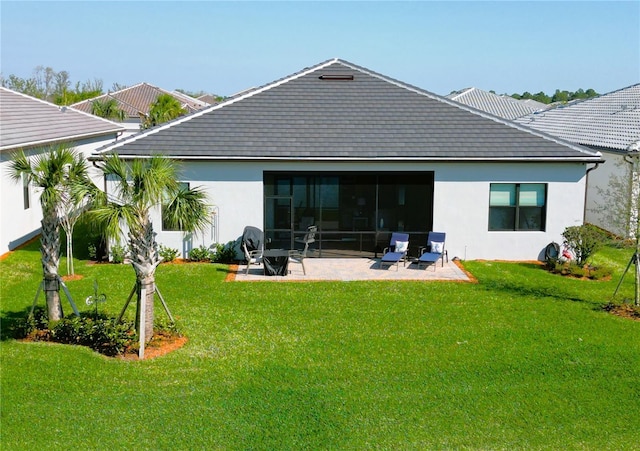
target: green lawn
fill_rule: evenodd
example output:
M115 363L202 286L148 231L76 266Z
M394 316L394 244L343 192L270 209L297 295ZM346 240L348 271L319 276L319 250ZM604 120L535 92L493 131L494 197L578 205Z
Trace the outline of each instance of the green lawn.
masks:
M211 264L161 265L156 276L161 290L189 341L185 347L164 357L145 361L125 361L106 358L85 348L44 343L24 343L5 338L0 342L1 374L1 446L3 450L48 449L292 449L527 449L640 449L640 323L603 312L632 253L628 250L605 248L596 259L617 269L611 281L568 280L548 273L534 265L468 261L465 266L480 283L403 282L224 283L227 266ZM0 262L1 302L3 333L14 317L27 314L41 276L37 243ZM124 265L92 265L77 261L76 270L84 279L67 283L81 310L90 309L83 303L96 278L109 300L101 308L114 315L119 312L134 282L133 269ZM621 290L623 296L633 296L632 274L627 275Z

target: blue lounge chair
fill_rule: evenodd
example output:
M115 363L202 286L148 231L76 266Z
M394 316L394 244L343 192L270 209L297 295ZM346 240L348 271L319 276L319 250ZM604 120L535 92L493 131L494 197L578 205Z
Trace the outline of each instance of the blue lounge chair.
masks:
M383 256L380 262L380 269L385 265L396 265L396 270L398 270L400 261L403 260L403 266L405 265L408 248L409 234L393 232L391 238L389 247L385 248L383 251Z
M429 232L427 240L426 246L420 248L420 255L418 259L418 269L423 265L427 266L430 264L434 264L434 270L435 272L437 260L442 260L442 266L444 266L444 258L446 257L448 263L448 254L446 249L445 249L446 233L442 232Z

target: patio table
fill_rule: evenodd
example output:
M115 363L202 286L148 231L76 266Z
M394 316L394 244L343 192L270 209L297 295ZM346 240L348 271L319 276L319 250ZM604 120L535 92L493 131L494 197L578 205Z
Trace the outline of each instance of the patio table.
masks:
M269 276L286 276L288 273L289 251L281 249L269 249L264 251L263 256L264 275Z

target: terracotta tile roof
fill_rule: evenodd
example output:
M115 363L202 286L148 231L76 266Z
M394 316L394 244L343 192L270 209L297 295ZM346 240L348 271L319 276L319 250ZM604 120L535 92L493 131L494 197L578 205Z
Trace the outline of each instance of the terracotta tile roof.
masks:
M209 106L207 103L178 92L170 92L146 83L141 83L136 85L122 90L109 93L71 105L71 107L91 114L92 107L92 103L97 100L103 101L107 99L112 98L117 101L119 106L126 114L128 118L136 119L148 114L150 105L162 94L169 94L176 98L189 113L197 111Z

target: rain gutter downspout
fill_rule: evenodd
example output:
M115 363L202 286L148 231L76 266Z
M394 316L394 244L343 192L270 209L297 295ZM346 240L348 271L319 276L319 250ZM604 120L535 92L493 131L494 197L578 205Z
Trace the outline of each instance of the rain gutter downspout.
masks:
M586 222L587 202L587 197L589 182L589 173L594 170L598 168L601 163L596 161L595 166L594 166L586 170L585 191L584 195L583 212L583 224L587 223Z
M627 238L632 238L636 240L636 257L638 254L640 242L638 240L638 234L640 234L640 223L638 220L638 203L640 200L638 190L638 173L633 170L637 168L635 164L640 156L640 140L630 143L627 147L627 154L623 155L623 160L631 166L629 171L630 175L629 187L630 191L630 208L628 221L629 231Z

